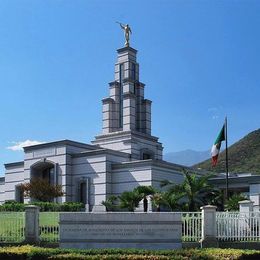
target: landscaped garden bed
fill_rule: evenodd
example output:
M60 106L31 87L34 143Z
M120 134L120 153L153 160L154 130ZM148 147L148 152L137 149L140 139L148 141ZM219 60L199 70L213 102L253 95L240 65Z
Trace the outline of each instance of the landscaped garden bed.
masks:
M221 260L232 259L260 259L260 251L252 250L226 249L190 249L168 250L148 250L126 249L100 249L84 250L68 249L46 248L37 247L26 245L25 246L13 247L4 247L0 248L0 259L98 259L152 259L154 260L159 259L196 260L216 259Z

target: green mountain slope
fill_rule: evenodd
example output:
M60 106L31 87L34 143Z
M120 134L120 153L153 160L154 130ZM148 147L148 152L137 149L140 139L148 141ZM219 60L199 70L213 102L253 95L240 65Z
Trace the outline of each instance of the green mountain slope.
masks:
M229 172L238 173L244 173L248 172L255 173L260 173L260 128L250 133L246 136L228 148L229 162ZM216 172L226 172L225 163L225 150L219 154L218 162L216 167L211 167L211 160L207 160L193 166L195 168L199 168ZM224 142L221 144L224 146Z

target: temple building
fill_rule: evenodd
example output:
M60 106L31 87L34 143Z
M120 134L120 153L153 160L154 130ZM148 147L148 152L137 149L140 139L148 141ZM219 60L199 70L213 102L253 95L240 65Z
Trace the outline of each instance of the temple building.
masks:
M42 178L53 184L61 184L65 195L53 200L59 202L83 202L86 206L86 210L93 211L105 211L105 207L100 204L111 195L118 195L139 185L150 185L159 188L161 181L167 179L177 183L182 181L183 177L182 172L183 166L163 161L163 147L156 137L151 134L151 101L145 98L144 92L145 86L139 79L139 65L137 61L137 50L128 46L117 50L117 60L115 66L115 78L109 85L109 97L103 99L103 121L102 134L96 136L91 145L69 140L64 140L24 147L24 161L5 164L5 177L0 179L0 203L11 200L30 203L30 198L24 198L20 185L36 178Z
M105 211L105 207L100 203L112 195L119 195L125 191L130 191L140 185L152 186L159 189L161 181L168 180L180 183L183 179L182 170L187 167L163 161L163 147L156 137L152 135L151 122L151 101L144 97L145 84L139 80L139 65L137 61L137 50L130 47L128 40L123 48L117 49L117 60L115 64L114 80L109 85L109 96L102 100L103 125L101 134L96 136L94 140L89 144L68 140L57 141L24 147L24 161L5 164L5 176L0 178L0 204L12 200L29 203L32 198L24 198L21 188L21 184L29 182L34 179L41 178L46 180L50 183L61 185L65 195L53 200L57 202L83 202L86 206L86 211ZM260 210L260 176L251 174L230 175L229 182L230 191L246 192L254 203L255 209ZM224 190L225 186L225 176L220 175L211 179L211 183ZM150 205L149 210L153 210Z

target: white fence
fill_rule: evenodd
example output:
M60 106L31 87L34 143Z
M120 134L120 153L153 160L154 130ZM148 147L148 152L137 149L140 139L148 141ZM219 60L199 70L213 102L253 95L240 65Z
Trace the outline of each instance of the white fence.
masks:
M216 236L217 240L222 241L260 241L260 212L250 212L246 213L236 212L216 212ZM182 212L182 242L198 242L202 237L202 216L201 212Z
M211 232L218 241L260 241L260 212L219 212L213 211L215 218L209 217L212 219L216 219L211 224L202 226L203 218L207 217L200 212L180 212L182 219L182 242L197 242L203 239L203 230L211 225L214 230ZM25 212L0 212L0 242L4 243L7 242L21 242L25 240ZM60 212L39 212L39 237L40 241L49 242L59 242L59 216ZM204 238L208 235L204 233Z
M17 243L25 241L25 212L0 212L0 242L5 243L13 243L11 242ZM59 238L59 212L39 212L39 235L40 241L47 242L58 242Z
M217 236L218 240L227 241L260 241L260 212L250 212L246 213L234 212L217 212L216 215L217 232Z
M58 242L59 238L59 216L60 212L40 212L39 215L39 226L40 240L46 242Z
M201 239L202 223L202 213L200 212L182 212L182 241L185 242L196 242L200 240Z
M25 238L25 213L23 212L0 212L0 242L22 242Z

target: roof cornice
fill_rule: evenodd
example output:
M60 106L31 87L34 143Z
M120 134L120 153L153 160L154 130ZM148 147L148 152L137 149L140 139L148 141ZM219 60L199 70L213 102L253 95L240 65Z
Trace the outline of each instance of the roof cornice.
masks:
M83 143L75 141L64 139L66 140L62 140L51 142L45 143L34 145L23 147L24 151L27 151L32 150L36 148L42 148L54 146L58 145L60 146L64 145L64 146L68 145L75 146L80 148L91 149L93 150L98 148L97 146Z

